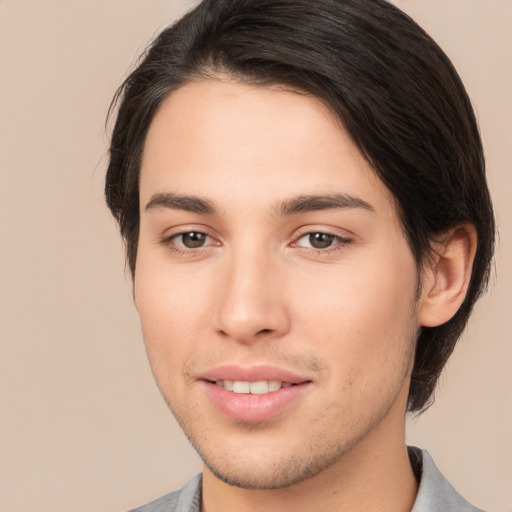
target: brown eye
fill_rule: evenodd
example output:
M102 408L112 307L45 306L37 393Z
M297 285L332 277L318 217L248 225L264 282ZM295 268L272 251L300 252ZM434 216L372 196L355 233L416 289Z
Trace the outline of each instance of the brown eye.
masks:
M176 237L178 240L181 239L181 244L185 247L189 249L193 249L202 247L205 243L208 236L203 233L197 232L189 232L181 234Z
M329 254L331 249L339 248L340 249L350 244L353 240L330 233L318 231L313 231L302 234L292 245L293 246L317 251L318 255L322 253Z
M324 249L330 247L333 243L336 238L335 235L328 234L324 233L310 233L308 236L308 240L311 247L317 249Z

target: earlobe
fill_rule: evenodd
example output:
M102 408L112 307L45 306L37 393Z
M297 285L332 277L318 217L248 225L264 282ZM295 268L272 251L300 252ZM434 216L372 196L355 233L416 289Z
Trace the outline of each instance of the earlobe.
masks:
M422 283L422 293L419 320L421 326L433 327L443 324L452 318L464 301L471 277L472 267L477 245L477 235L474 226L469 223L461 223L441 235L438 240L432 242L433 255L424 272Z

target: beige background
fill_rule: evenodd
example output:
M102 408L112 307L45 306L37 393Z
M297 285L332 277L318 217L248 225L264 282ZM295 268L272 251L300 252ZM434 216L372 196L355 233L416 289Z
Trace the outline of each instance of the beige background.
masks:
M137 55L156 31L192 4L178 0L0 0L0 298L1 302L0 389L0 512L93 512L125 510L183 484L200 466L156 390L146 360L135 312L131 302L129 281L123 274L122 245L102 200L106 139L103 122L113 92ZM497 256L498 277L490 293L481 303L443 378L435 407L409 425L409 441L429 449L446 475L469 499L491 511L512 512L512 346L510 342L512 242L511 176L512 146L512 2L508 0L399 0L395 1L423 25L447 51L461 73L476 106L487 151L489 176L502 237Z

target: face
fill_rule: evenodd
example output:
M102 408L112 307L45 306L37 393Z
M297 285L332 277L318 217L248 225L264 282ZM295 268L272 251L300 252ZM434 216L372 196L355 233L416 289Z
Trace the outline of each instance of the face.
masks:
M159 388L182 427L212 473L231 484L251 488L281 488L343 465L402 434L415 337L418 329L417 269L389 194L333 115L316 98L274 88L262 88L219 80L194 82L172 93L162 105L150 127L142 161L140 188L140 234L135 277L135 295L150 363Z

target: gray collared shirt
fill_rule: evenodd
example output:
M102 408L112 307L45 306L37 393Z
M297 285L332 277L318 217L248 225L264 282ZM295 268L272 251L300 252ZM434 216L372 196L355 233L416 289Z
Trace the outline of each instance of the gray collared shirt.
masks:
M415 503L411 512L483 512L482 510L473 506L462 497L445 478L438 469L427 451L416 448L409 448L410 458L416 472L420 477L420 483ZM135 509L130 512L201 512L201 500L202 476L199 474L192 478L182 489L166 495L141 507Z

